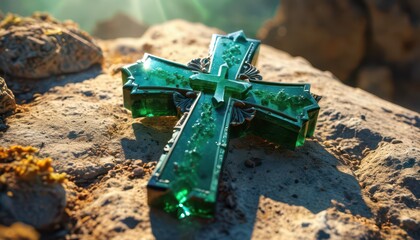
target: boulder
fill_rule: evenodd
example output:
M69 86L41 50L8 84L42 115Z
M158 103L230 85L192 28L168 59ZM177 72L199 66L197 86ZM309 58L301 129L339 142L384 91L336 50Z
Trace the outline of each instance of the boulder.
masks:
M69 21L65 22L60 22L45 14L35 14L31 17L25 17L9 14L0 21L0 61L0 70L5 73L15 77L30 78L43 78L49 76L82 71L93 65L103 61L103 56L102 51L91 37L86 33L79 29L75 23Z

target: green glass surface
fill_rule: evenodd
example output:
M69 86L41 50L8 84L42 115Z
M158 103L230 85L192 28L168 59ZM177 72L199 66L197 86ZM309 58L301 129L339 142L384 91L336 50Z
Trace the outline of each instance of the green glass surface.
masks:
M252 76L248 67L255 63L261 41L247 38L241 30L227 35L213 35L210 47L210 57L204 70L198 71L192 67L145 54L142 60L122 68L124 106L132 111L133 117L142 117L175 115L180 117L171 138L165 147L154 172L148 184L148 203L182 218L190 216L213 217L215 208L219 177L227 151L229 136L242 136L246 134L255 134L290 149L303 145L306 137L313 136L319 111L317 100L310 93L310 85L266 82Z

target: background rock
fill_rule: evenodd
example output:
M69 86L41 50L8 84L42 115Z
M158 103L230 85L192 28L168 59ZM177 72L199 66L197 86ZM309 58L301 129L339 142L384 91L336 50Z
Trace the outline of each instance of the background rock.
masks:
M329 73L316 70L304 58L296 58L266 45L262 46L257 66L266 81L287 82L307 82L312 84L312 92L323 96L316 135L295 151L289 151L254 136L231 140L222 173L216 215L213 221L187 219L180 221L160 211L147 206L146 185L164 146L172 134L172 128L177 121L175 117L132 119L130 113L122 107L121 76L115 73L119 66L140 58L146 52L178 62L185 63L194 58L207 56L211 35L219 30L181 21L172 22L150 28L140 39L119 39L99 42L105 53L104 72L98 75L69 75L58 81L47 81L49 90L23 106L23 110L9 118L10 129L0 135L0 145L30 144L41 148L41 154L47 154L54 158L57 171L66 171L79 187L67 195L76 196L68 200L68 212L73 222L68 233L67 238L109 238L180 239L190 238L209 239L266 239L365 238L419 238L417 229L420 225L418 191L420 160L420 115L414 112L380 99L362 90L345 86ZM245 166L245 160L260 158L262 164L252 169Z
M382 97L419 111L418 93L420 89L419 67L420 55L420 6L417 0L398 0L394 1L382 0L332 1L328 0L316 1L301 1L283 0L276 16L265 24L260 30L259 37L266 43L295 55L304 57L317 67L333 72L338 78L351 85L360 87ZM383 86L372 91L371 84L367 83L366 70L375 65L376 70L382 69L380 74L372 77L374 81L385 72L389 72L384 81ZM368 69L368 74L372 73L372 69ZM391 92L387 89L392 86Z
M0 50L2 53L0 56L0 70L7 74L17 77L30 78L39 78L51 76L57 74L76 72L84 70L97 63L101 63L103 59L102 51L88 34L78 29L76 24L72 22L67 22L61 23L49 16L44 14L35 14L31 17L23 17L9 14L0 23Z
M331 71L340 79L346 80L350 74L354 71L364 58L365 47L365 33L367 29L367 21L365 17L364 9L351 0L337 1L328 0L314 1L286 1L281 1L281 7L279 7L276 17L265 24L260 31L258 36L265 43L288 52L293 55L303 56L316 66L322 69Z
M139 37L146 31L148 27L140 22L136 19L121 12L117 12L112 18L97 23L93 31L92 35L101 39L110 39L124 37Z
M389 68L382 66L376 67L378 66L366 66L359 70L356 82L356 85L361 88L385 99L390 100L393 98L395 89L391 70Z

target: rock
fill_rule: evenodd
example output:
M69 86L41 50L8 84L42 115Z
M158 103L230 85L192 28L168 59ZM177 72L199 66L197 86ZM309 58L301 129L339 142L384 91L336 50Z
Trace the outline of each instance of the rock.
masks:
M42 146L42 152L56 159L54 167L59 171L66 171L79 185L79 199L68 203L73 206L68 212L73 224L66 237L74 239L110 239L114 238L135 239L140 236L146 239L209 239L311 239L327 237L334 239L350 238L355 239L419 239L417 224L420 220L418 194L418 173L420 165L420 115L416 113L376 97L362 90L344 85L329 73L317 70L301 57L295 57L263 44L257 66L266 81L295 83L304 82L311 83L311 92L322 95L321 108L315 136L295 151L287 151L276 145L253 136L231 140L222 173L224 183L219 186L219 195L224 194L216 206L215 220L201 222L188 218L180 221L147 205L146 185L167 141L172 137L176 117L159 117L135 119L122 107L121 76L106 72L97 76L81 78L83 74L70 75L67 83L37 97L37 101L28 105L27 112L8 118L9 129L0 137L0 146L13 142ZM177 20L150 28L141 38L109 40L100 42L106 56L117 48L134 49L123 54L133 59L141 58L146 45L151 54L185 64L194 58L207 56L211 34L221 31L201 25ZM244 159L260 158L265 163L255 168L246 168ZM116 50L105 64L109 65L121 60ZM145 172L137 178L130 177L139 166ZM73 140L67 137L71 130L78 134ZM92 96L85 96L84 91L90 91ZM111 161L114 165L112 169L107 167ZM104 93L108 98L99 98Z
M236 204L234 196L230 195L229 195L226 197L225 204L228 208L234 209L236 206Z
M252 159L247 159L244 163L244 165L248 168L253 168L257 166L260 166L262 164L262 160L259 158L250 158Z
M16 222L22 222L40 230L48 230L61 223L66 205L66 193L62 185L66 178L65 175L56 173L51 166L51 159L47 158L42 159L38 158L36 154L37 150L31 147L13 146L9 148L0 148L0 160L1 164L0 169L0 224L9 225Z
M44 14L35 14L31 17L22 17L10 14L5 17L0 23L0 52L2 52L0 59L0 70L12 76L27 78L41 78L59 74L78 72L86 69L93 65L103 61L103 56L102 51L88 34L78 29L77 25L69 21L61 23L49 16Z
M2 205L2 214L7 213L7 215L0 221L4 224L9 224L18 221L23 222L34 227L35 229L46 230L51 229L55 224L59 224L63 216L63 211L66 205L66 194L64 188L58 184L51 185L27 184L20 183L16 185L8 187L7 191L13 194L11 196L4 193L0 193L0 202Z
M329 70L343 81L362 88L387 99L419 111L420 105L417 99L420 88L419 76L420 48L420 26L417 22L420 17L420 6L417 0L395 0L391 1L383 0L340 1L336 2L327 0L317 1L300 1L286 0L281 2L276 16L265 24L259 31L259 36L263 42L295 55L305 57L315 66L325 70Z
M0 115L3 114L14 111L16 107L15 97L14 96L11 90L9 89L8 88L4 79L0 77Z
M309 60L315 66L323 70L330 70L342 80L346 80L351 73L356 69L364 57L364 52L366 47L365 38L365 33L367 29L367 22L364 16L364 9L350 0L338 1L323 0L319 1L303 1L283 0L280 4L277 14L274 18L268 21L260 30L258 36L263 42L296 56L302 56Z
M138 167L134 169L133 170L133 177L137 178L143 176L144 172L143 168L139 167Z
M139 37L146 31L148 27L146 25L142 24L138 21L132 17L122 12L119 12L109 19L98 23L93 31L93 36L103 39L111 39L121 37Z

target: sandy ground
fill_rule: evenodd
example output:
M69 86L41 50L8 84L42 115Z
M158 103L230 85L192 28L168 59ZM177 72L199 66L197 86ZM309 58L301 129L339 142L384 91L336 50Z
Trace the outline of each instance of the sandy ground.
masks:
M57 171L67 173L72 181L67 186L69 228L54 234L71 239L242 239L313 239L420 238L419 182L420 157L420 115L416 113L380 99L366 92L343 85L330 73L316 70L303 58L293 58L284 52L262 45L258 65L265 81L294 82L308 82L312 84L312 92L323 96L317 130L314 137L296 151L289 151L254 136L231 140L220 183L216 217L212 220L188 219L180 221L158 210L148 208L146 200L146 184L177 119L173 117L134 119L122 105L122 84L118 68L139 59L146 52L186 64L190 59L206 56L211 34L221 31L200 25L178 20L150 28L140 39L119 39L100 42L106 56L103 68L96 67L84 72L41 80L14 80L10 85L12 90L23 89L27 91L15 92L18 99L26 99L26 103L20 105L16 114L8 118L7 123L10 127L5 133L0 133L0 145L5 146L13 144L30 145L40 148L42 155L53 157ZM248 169L244 163L251 158L262 158L262 165Z

